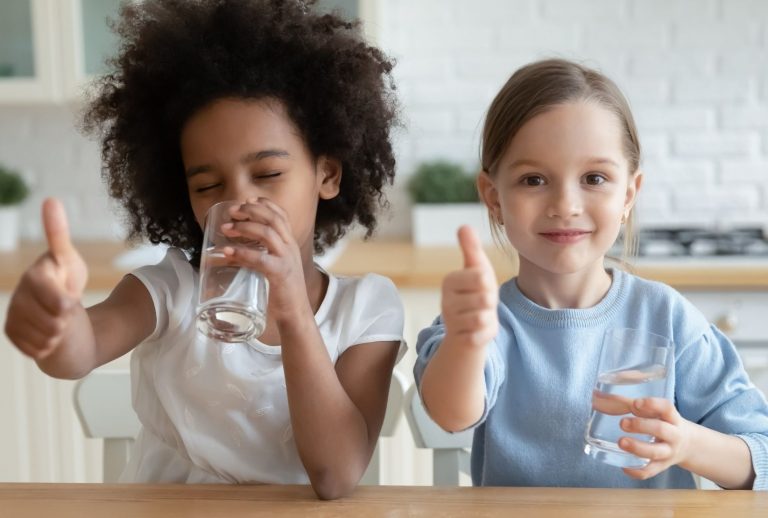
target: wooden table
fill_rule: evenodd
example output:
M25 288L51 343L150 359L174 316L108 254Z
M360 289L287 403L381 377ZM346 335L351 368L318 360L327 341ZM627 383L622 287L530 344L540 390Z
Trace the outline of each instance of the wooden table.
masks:
M470 517L474 518L512 516L531 518L627 517L732 518L768 516L768 493L747 491L629 490L555 488L456 488L379 486L360 487L349 497L330 502L318 501L309 486L158 485L41 484L0 484L0 518L70 518L93 517L122 518L218 517L229 518L270 516L307 518L312 516L331 517Z

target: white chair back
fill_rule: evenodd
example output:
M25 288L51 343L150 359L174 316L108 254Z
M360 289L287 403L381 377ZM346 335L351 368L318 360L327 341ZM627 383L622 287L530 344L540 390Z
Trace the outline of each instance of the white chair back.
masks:
M74 406L86 437L104 439L103 462L103 481L109 483L117 482L127 462L131 446L140 428L140 423L132 407L131 399L130 376L128 370L96 370L77 382L74 391Z
M433 449L433 486L459 486L460 473L470 474L470 455L469 450L472 446L473 434L471 430L455 433L445 431L431 419L424 406L414 384L405 395L405 414L417 447Z
M394 369L392 374L385 416L380 433L379 440L383 437L391 437L394 435L401 416L403 412L403 408L405 396L409 383L405 375ZM359 483L361 485L376 485L380 484L380 449L377 441L377 444L368 467Z
M74 406L86 437L104 439L103 481L110 483L117 482L128 460L128 456L135 437L140 430L140 423L132 408L130 386L130 375L128 370L97 370L88 375L76 384L74 392ZM406 376L397 371L393 371L388 398L387 409L379 437L393 437L403 411L404 400L408 384ZM360 485L378 485L380 481L380 453L377 445L368 468L360 481Z

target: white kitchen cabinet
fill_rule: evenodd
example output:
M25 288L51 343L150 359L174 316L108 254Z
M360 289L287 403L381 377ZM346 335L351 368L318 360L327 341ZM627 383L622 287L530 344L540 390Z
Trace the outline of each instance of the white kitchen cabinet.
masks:
M123 0L1 0L0 5L0 104L29 104L74 102L80 99L89 81L107 70L105 60L117 51L118 38L108 26L107 19L116 19ZM369 21L374 15L373 0L322 0L317 4L320 10L338 9L346 16L353 17L358 16Z
M53 103L76 101L88 80L106 70L104 60L115 51L117 40L107 25L107 17L116 17L120 0L3 0L0 4L0 104Z
M694 291L683 291L684 296L696 306L710 322L714 324L730 338L736 346L748 374L755 385L768 395L768 318L768 292L762 291L734 290L714 290Z
M21 102L52 101L60 95L60 75L57 69L59 64L56 57L57 51L58 33L56 19L57 10L52 0L6 0L0 4L0 103Z
M73 407L73 389L76 381L54 379L41 372L32 359L21 354L4 334L0 333L0 415L4 416L0 430L0 482L100 482L102 475L102 444L100 440L85 438ZM107 294L94 292L85 294L84 304L91 305L104 299ZM9 299L9 292L0 292L0 312L5 320ZM127 368L129 359L127 355L100 368Z

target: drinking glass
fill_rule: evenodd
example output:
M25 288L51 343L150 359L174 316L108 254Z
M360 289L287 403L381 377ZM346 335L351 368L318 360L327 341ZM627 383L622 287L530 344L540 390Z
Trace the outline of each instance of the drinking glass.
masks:
M638 457L621 449L618 445L618 439L626 436L653 443L655 438L648 435L624 432L619 425L622 418L632 415L630 409L635 398L665 397L670 380L669 376L674 358L674 345L668 338L636 329L618 328L607 330L604 336L598 367L598 374L592 400L593 406L586 432L584 452L592 457L608 464L620 467L641 468L648 464L649 459Z
M203 246L200 265L200 276L197 312L197 328L208 337L222 342L243 342L262 335L266 324L266 312L268 296L268 284L266 278L256 271L234 264L223 252L224 247L247 247L257 249L263 248L258 243L241 238L231 238L223 234L221 230L222 225L233 220L230 214L231 207L241 205L238 201L224 201L211 206L206 216Z

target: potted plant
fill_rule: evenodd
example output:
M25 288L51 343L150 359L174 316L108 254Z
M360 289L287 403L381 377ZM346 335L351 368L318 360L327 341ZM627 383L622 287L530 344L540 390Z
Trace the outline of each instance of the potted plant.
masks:
M479 202L474 176L466 173L461 165L443 160L437 160L421 163L410 178L408 184L408 190L414 204L412 210L412 232L414 244L421 246L444 245L453 245L457 243L456 232L459 226L466 224L473 226L484 243L492 243L486 208Z
M18 246L19 228L18 205L25 200L29 192L27 184L18 172L12 170L0 165L0 251L12 251Z

